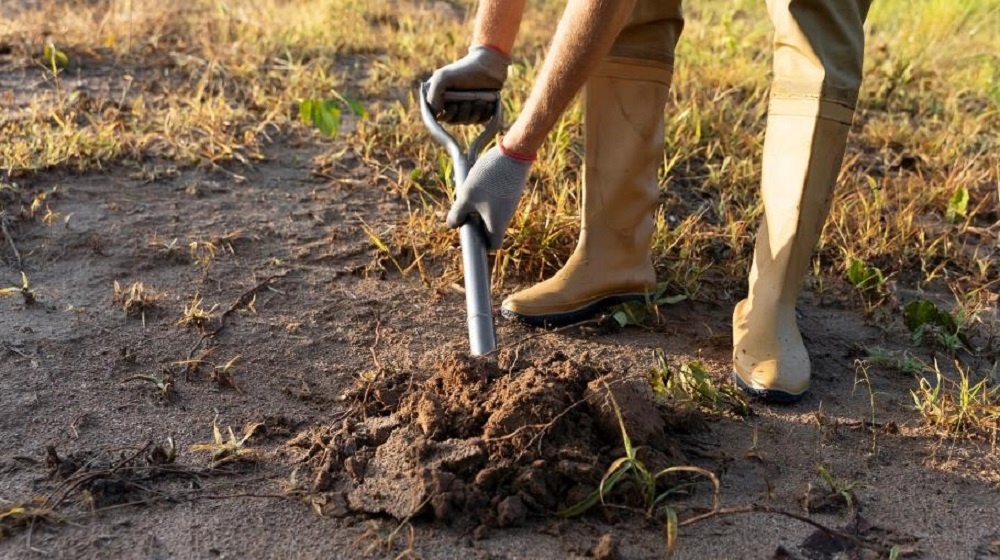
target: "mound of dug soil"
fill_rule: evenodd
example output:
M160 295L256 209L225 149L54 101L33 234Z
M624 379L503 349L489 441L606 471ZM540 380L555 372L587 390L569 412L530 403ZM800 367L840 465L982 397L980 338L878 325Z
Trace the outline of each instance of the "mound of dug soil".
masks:
M505 371L490 361L451 354L429 359L431 374L407 372L377 375L374 380L361 382L348 395L355 407L338 427L302 433L290 442L316 470L312 490L333 493L342 510L405 517L429 516L441 520L461 520L488 526L517 526L530 515L553 512L576 503L597 488L608 464L623 454L619 418L611 400L613 396L634 446L644 446L640 457L650 469L684 462L670 434L692 429L691 417L677 414L654 400L646 378L615 376L609 367L589 364L585 357L578 362L558 353L517 370Z

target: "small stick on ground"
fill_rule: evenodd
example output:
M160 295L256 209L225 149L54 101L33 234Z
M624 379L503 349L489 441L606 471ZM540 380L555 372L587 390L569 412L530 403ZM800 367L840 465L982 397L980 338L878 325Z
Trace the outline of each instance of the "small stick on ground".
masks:
M556 328L547 330L527 336L508 344L500 345L492 351L483 355L488 356L496 355L499 351L510 348L516 348L534 339L564 332L577 328L593 324L596 325L603 321L604 318L590 319Z
M285 277L288 273L287 271L281 274L270 275L248 290L242 293L233 304L228 307L222 314L219 319L219 324L214 330L202 334L195 342L189 350L185 363L184 375L186 380L189 380L192 367L195 362L194 358L196 354L201 348L206 339L217 336L226 326L225 320L233 313L239 309L249 304L254 296L260 291L264 289L270 288L270 284L275 280Z
M5 341L0 342L6 350L27 359L32 359L32 356L27 354L13 346L13 345Z
M754 513L760 513L784 516L810 525L834 538L846 541L857 547L873 551L881 555L886 555L890 551L884 547L866 541L849 533L829 527L807 517L784 510L758 504L728 508L717 508L710 511L690 518L680 522L677 527L682 527L705 521L717 517Z
M147 442L145 445L133 454L123 459L107 470L96 471L83 474L75 479L71 478L53 492L45 501L42 507L48 507L54 510L62 504L74 490L89 480L114 474L120 469L137 458L152 446L152 442ZM67 487L62 493L59 499L52 503L52 499L63 487Z
M18 271L23 271L22 258L7 227L6 219L0 218L0 228L4 236L14 255L16 262Z
M372 344L369 348L371 355L377 371L381 371L382 367L377 357L376 349L380 342L381 336L381 329L382 323L379 311L376 309L374 312L376 321L374 329L375 338Z

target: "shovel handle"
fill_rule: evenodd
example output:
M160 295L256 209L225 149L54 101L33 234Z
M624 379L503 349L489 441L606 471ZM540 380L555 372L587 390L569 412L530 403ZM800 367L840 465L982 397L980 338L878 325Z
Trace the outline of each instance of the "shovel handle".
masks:
M474 213L460 228L460 242L462 250L469 340L471 355L484 355L496 350L496 337L492 314L487 257L487 243L481 218ZM499 131L503 115L498 91L450 91L445 93L445 101L492 101L495 107L494 114L481 133L470 143L467 151L463 152L457 140L442 127L426 100L427 83L419 87L420 107L423 120L435 141L446 149L453 162L456 192L464 183L469 171L487 142Z

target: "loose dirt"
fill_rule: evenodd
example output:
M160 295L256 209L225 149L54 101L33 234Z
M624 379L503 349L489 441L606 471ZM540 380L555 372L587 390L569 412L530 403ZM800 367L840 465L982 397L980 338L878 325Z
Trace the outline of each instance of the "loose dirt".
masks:
M349 394L355 410L335 432L323 436L326 445L316 446L313 434L304 434L290 444L306 450L306 458L319 464L315 490L339 486L350 512L390 515L398 519L424 517L444 521L460 520L482 532L489 527L522 526L529 517L541 518L580 502L600 485L604 467L624 453L616 404L634 445L643 447L642 460L652 468L683 463L683 457L668 434L682 433L669 424L678 415L667 406L657 406L647 381L642 378L617 378L609 367L596 367L558 353L531 364L503 371L490 359L472 359L454 353L431 360L431 374L397 373L362 381Z

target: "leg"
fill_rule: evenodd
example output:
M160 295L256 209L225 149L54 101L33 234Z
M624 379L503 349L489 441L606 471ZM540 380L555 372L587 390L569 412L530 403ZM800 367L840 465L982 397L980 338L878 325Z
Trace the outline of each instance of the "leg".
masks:
M585 89L585 160L581 230L576 248L562 269L550 279L508 297L502 304L503 315L532 324L554 326L584 319L613 304L632 299L643 299L655 289L656 280L650 257L650 246L658 197L657 168L662 158L663 142L663 112L671 80L674 48L683 26L679 0L639 0L628 23L616 40L608 58L588 80Z
M803 279L827 214L840 167L861 81L864 43L863 25L871 0L768 0L768 6L775 29L774 44L774 72L762 163L762 192L764 215L758 232L747 297L735 309L733 323L735 380L750 394L774 401L796 401L809 390L810 362L796 322L795 307Z

